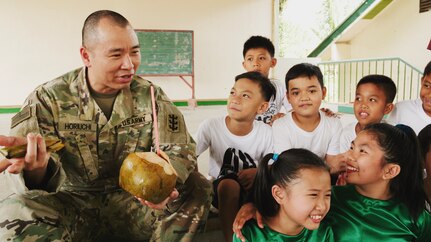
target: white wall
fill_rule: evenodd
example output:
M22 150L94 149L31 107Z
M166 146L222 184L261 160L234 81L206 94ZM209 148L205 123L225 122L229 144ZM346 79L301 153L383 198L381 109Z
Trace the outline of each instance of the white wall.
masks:
M59 76L72 69L82 65L79 55L79 49L81 41L81 29L84 20L91 12L102 9L109 9L117 11L126 17L136 29L181 29L194 31L196 99L225 99L232 85L234 76L243 72L242 64L242 44L249 36L257 34L271 37L272 0L223 0L213 1L191 0L172 1L168 0L91 0L79 0L69 1L47 0L30 1L22 0L0 0L0 28L1 32L0 45L2 57L0 59L0 106L20 105L28 94L38 85ZM160 85L173 100L187 99L191 97L191 90L178 78L148 78Z
M350 41L349 49L344 43L341 48L337 48L340 56L349 56L353 59L393 57L399 57L423 71L424 66L431 60L431 50L426 50L431 36L431 11L419 13L419 0L394 0L391 4L386 7L381 13L374 18L370 24Z

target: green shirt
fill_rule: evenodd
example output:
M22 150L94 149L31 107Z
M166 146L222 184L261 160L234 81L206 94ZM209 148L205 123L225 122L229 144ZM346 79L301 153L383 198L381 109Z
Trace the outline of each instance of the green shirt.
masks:
M381 242L385 241L422 241L431 242L431 216L427 211L423 211L419 217L417 223L413 222L405 205L399 202L392 200L378 200L365 197L358 193L352 184L347 186L337 186L332 188L331 206L330 210L323 222L331 226L335 237L335 241L365 241L369 242L377 241Z
M331 228L323 224L320 225L318 229L314 230L309 230L305 228L299 234L292 236L281 233L273 230L267 226L262 229L258 227L256 220L249 220L244 226L241 231L243 235L246 239L246 241L268 241L279 242L283 241L290 242L330 242L334 241L333 234ZM240 242L241 240L236 237L236 234L233 234L233 242Z

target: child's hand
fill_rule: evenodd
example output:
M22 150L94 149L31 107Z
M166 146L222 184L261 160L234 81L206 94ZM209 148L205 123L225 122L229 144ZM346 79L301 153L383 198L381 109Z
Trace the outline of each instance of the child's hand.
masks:
M273 122L278 119L283 117L287 114L283 113L278 113L274 115L273 115L269 124L270 125L272 126Z
M340 118L340 116L336 113L335 113L331 110L328 108L321 108L320 110L325 113L325 115L329 117L333 117Z
M330 173L333 174L334 174L346 171L346 167L347 155L346 157L347 152L336 155L326 155L325 159L327 163L330 168Z
M243 170L242 170L238 172L238 180L242 187L246 190L247 190L251 189L257 170L257 168L251 168Z
M241 232L241 230L243 226L246 222L247 221L253 218L255 218L259 227L263 229L264 228L262 216L260 214L252 203L246 203L241 207L236 216L233 225L233 230L237 237L243 241L245 241L245 239Z

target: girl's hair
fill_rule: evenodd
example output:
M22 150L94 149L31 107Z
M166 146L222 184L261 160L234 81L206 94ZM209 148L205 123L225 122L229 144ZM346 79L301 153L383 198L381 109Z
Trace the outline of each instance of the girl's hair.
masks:
M423 159L425 159L426 155L430 149L431 143L431 124L429 124L426 126L419 132L418 137L419 143L421 147L422 155Z
M327 171L329 175L329 169L322 159L310 151L305 149L290 149L281 153L277 158L273 158L278 155L270 153L266 155L259 164L257 173L253 184L254 190L253 199L258 211L265 217L270 217L274 216L278 213L280 206L273 197L271 191L273 185L278 185L284 187L288 187L291 181L299 177L299 171L302 169L321 169ZM268 162L273 159L275 160L272 165L268 165Z
M406 205L414 221L416 221L421 213L425 208L426 195L424 191L423 170L423 166L422 159L417 137L413 129L408 126L399 124L395 126L384 123L378 123L367 126L364 131L375 136L375 138L381 149L384 153L384 160L385 164L390 163L394 163L400 165L400 173L390 181L390 190L393 196L393 199L400 201Z

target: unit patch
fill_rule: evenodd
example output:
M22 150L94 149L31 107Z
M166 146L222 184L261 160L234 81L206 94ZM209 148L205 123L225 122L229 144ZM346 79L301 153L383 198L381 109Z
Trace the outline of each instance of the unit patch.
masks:
M180 131L179 122L179 116L174 114L169 114L170 115L167 115L168 132L172 132L176 133Z

